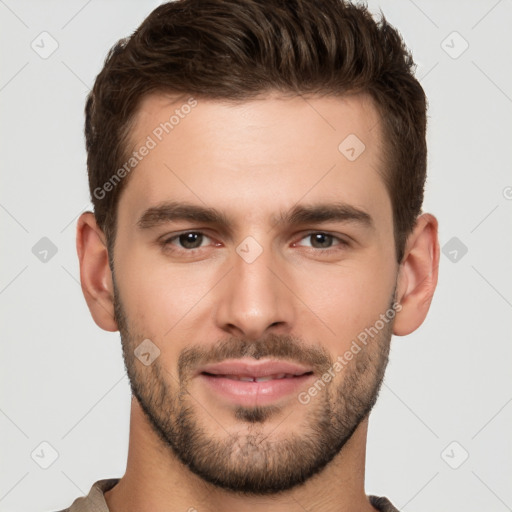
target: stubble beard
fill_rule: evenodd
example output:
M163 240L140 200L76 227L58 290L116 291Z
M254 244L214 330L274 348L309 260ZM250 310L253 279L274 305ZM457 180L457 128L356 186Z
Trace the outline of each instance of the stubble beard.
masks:
M124 361L132 392L164 447L191 471L212 485L244 496L276 494L300 485L324 469L341 451L356 429L368 415L376 402L387 364L393 323L389 323L367 343L341 371L340 378L329 383L305 406L297 400L291 407L302 411L302 421L294 426L293 432L287 431L282 426L290 412L276 405L250 407L238 406L233 408L233 421L244 427L231 434L218 421L215 430L223 435L214 435L207 425L216 421L188 391L191 370L198 362L207 363L230 358L252 357L256 359L271 357L291 360L315 367L318 378L335 363L326 351L315 346L305 346L301 341L291 337L273 334L256 341L233 338L222 340L206 351L199 346L189 347L180 353L176 370L163 368L158 357L150 366L145 366L134 356L134 350L145 337L131 330L114 281L115 316L121 336ZM270 422L275 419L275 426L270 426Z

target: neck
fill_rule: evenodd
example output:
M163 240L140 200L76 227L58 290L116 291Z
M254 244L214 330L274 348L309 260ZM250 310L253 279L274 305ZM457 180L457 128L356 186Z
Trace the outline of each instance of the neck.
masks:
M302 512L307 509L322 512L376 511L368 501L364 491L364 479L368 417L362 422L337 456L323 470L302 485L275 495L259 496L238 495L209 484L193 473L177 459L171 449L155 433L135 398L132 398L128 460L125 474L114 488L104 494L110 512L133 512L143 510L155 512L181 512L186 511L213 512L221 510L236 510L240 512L257 512L271 510L275 512Z

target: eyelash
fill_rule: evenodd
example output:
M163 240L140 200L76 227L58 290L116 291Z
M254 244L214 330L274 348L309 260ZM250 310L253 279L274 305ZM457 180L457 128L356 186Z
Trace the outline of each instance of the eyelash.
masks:
M340 237L338 237L328 232L322 231L310 231L300 238L300 241L317 234L325 235L331 237L336 242L333 246L323 249L321 248L309 247L307 248L317 252L328 253L340 250L349 246L350 245L348 241ZM210 239L212 238L200 231L195 231L192 230L179 233L163 240L161 244L165 249L169 249L169 246L174 245L171 243L177 240L182 236L189 234L197 234ZM187 253L191 253L204 248L203 246L190 249L175 246L171 251L175 251ZM216 246L222 245L217 242ZM292 246L296 246L296 241Z

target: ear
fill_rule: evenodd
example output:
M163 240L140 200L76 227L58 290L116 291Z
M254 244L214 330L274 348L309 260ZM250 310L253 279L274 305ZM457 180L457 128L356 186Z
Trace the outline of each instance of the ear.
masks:
M424 214L418 217L414 230L407 239L404 255L399 271L397 289L397 302L402 306L395 318L393 333L399 336L407 335L416 330L423 322L428 312L437 283L439 260L438 224L434 216L430 214Z
M103 231L98 227L93 212L85 212L78 218L76 243L80 267L80 277L82 290L93 319L99 327L107 331L117 331L118 327L114 319L114 300L112 276L108 261L108 253L106 241Z

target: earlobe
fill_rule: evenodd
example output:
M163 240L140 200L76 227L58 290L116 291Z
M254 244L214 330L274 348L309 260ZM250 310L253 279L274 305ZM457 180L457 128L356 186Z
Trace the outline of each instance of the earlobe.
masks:
M397 289L397 300L401 305L401 309L395 320L393 334L400 336L406 335L416 330L423 322L428 312L437 283L439 260L438 223L432 214L422 214L417 220L415 228L407 240L404 257L400 266Z
M107 331L117 331L118 327L114 319L113 287L112 276L108 260L108 252L104 234L97 224L93 212L85 212L80 217L77 224L76 244L80 267L80 277L82 290L93 319L98 326Z

